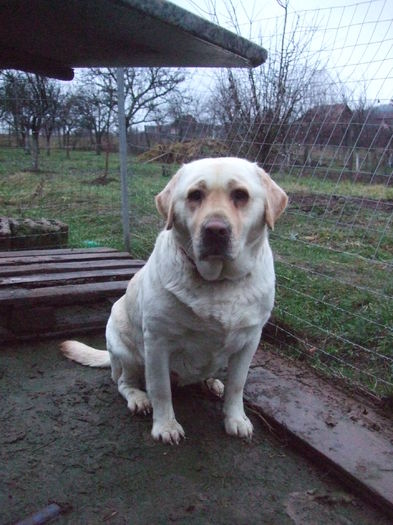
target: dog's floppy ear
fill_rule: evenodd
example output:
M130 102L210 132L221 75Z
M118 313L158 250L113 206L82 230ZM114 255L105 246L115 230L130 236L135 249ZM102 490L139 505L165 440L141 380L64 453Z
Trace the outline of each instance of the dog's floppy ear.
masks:
M171 179L165 187L155 198L155 202L157 210L166 221L166 229L171 229L173 225L173 221L174 215L172 197L173 199L173 191L180 176L181 168Z
M288 196L281 187L277 185L263 169L257 167L258 173L266 190L266 197L265 220L267 225L273 230L275 223L286 207L288 202Z

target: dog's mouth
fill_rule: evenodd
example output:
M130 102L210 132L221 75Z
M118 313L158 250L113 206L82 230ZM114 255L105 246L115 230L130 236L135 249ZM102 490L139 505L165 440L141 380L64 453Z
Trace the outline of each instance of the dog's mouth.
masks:
M225 251L221 251L218 249L207 249L201 248L200 253L199 260L204 261L212 261L217 260L226 261L224 260L232 261L234 258L230 251L226 250Z

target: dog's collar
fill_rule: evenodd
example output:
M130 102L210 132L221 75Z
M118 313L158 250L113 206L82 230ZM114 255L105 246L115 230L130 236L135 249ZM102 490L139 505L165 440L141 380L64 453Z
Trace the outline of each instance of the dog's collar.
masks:
M183 247L179 247L179 249L185 259L190 263L193 268L194 269L199 273L197 269L197 266L195 262L187 253L184 249Z

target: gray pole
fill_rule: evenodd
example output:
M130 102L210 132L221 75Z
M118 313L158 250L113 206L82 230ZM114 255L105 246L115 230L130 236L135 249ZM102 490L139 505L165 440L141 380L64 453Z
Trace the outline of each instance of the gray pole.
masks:
M119 142L120 173L121 177L122 215L123 236L125 248L129 252L131 251L130 246L129 215L128 190L127 185L127 145L126 136L125 113L124 86L124 68L117 68L117 85L118 107Z

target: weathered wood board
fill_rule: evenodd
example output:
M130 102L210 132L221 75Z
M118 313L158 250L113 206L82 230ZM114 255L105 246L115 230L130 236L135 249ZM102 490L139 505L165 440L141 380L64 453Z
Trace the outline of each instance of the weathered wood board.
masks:
M144 264L144 261L132 259L128 253L120 252L110 248L95 248L91 249L60 249L0 252L0 342L16 342L20 340L59 336L66 337L73 334L93 331L104 329L112 305L124 292L129 281Z

